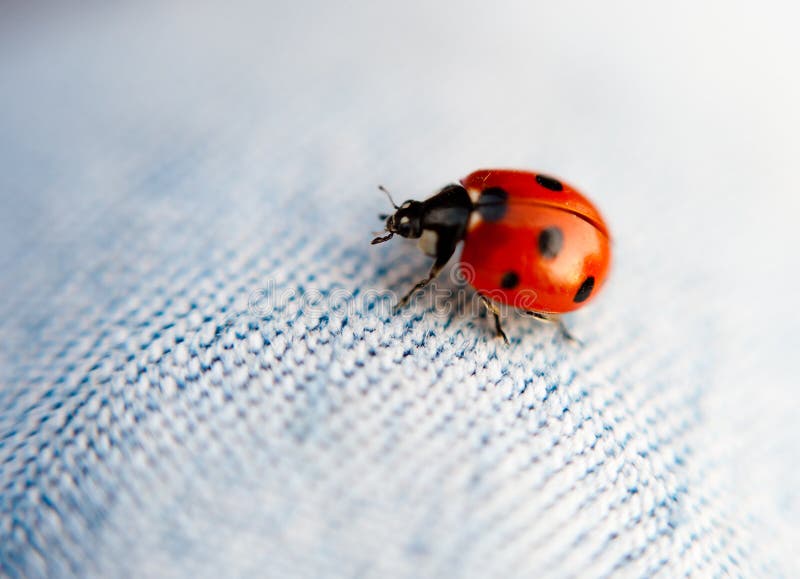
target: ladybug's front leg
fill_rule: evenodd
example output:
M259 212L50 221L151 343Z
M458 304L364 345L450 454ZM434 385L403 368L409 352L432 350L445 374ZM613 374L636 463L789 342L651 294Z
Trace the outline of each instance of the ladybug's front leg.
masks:
M409 292L402 298L394 308L395 313L407 305L414 293L428 285L442 270L454 253L457 245L457 240L440 235L436 247L436 257L427 277L415 284Z
M423 288L431 282L438 275L442 268L438 263L434 263L427 277L415 284L410 291L405 294L395 306L394 309L395 313L406 306L415 292Z

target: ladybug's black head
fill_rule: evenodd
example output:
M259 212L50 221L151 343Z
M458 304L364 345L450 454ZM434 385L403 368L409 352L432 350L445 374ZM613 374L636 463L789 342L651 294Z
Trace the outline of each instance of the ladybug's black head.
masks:
M393 215L388 216L386 223L386 230L391 233L396 234L408 238L419 238L422 233L422 220L424 209L422 202L410 200L401 205Z
M424 212L424 203L417 201L410 200L398 206L392 202L395 209L395 213L390 215L382 215L381 218L386 220L385 228L387 235L377 237L372 240L372 244L382 243L389 240L396 234L408 238L419 238L422 234L423 229L422 224ZM385 192L388 193L383 187L379 187Z

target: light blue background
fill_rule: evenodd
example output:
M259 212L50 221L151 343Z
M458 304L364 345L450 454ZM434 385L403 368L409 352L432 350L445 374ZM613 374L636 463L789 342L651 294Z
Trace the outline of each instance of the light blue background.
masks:
M800 125L797 12L789 2L673 2L658 8L635 2L516 3L240 2L219 6L189 2L0 9L0 573L11 576L488 576L799 575L800 521L797 363ZM567 320L587 346L569 349L551 329L520 319L509 320L510 348L492 338L488 320L418 308L394 319L373 299L355 300L345 315L310 313L299 298L257 315L247 313L249 298L262 287L281 292L404 290L427 270L428 261L406 242L368 246L387 201L374 187L381 182L402 198L419 198L483 166L518 166L559 175L582 188L603 210L615 235L613 278L598 301Z

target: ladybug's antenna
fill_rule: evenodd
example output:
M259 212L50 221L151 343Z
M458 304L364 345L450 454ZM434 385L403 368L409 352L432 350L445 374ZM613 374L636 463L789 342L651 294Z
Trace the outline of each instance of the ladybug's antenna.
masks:
M379 185L378 188L387 195L391 204L393 205L394 209L399 209L399 207L393 200L390 193L389 192L383 185Z

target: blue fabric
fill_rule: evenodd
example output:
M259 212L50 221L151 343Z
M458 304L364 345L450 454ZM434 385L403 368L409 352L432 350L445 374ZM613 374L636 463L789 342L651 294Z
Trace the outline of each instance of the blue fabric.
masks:
M329 3L307 0L282 6L235 3L224 7L182 2L63 8L8 8L0 23L0 384L0 574L12 577L335 577L798 576L800 529L796 374L798 202L798 41L789 7L679 1L659 9L634 2L590 3ZM510 347L492 337L490 320L428 299L393 317L387 306L426 272L430 261L401 239L374 248L368 244L388 203L375 187L382 182L399 198L423 198L444 184L484 166L524 167L559 175L583 189L602 209L614 234L615 263L610 282L596 302L566 320L584 347L566 345L553 328L512 316L507 320ZM448 269L436 288L459 290Z

